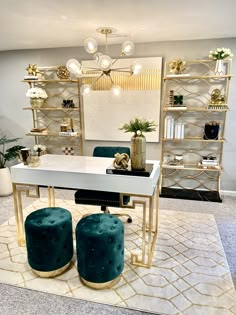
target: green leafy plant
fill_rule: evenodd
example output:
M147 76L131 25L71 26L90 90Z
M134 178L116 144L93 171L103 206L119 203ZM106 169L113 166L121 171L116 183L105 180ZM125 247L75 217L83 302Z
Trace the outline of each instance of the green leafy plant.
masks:
M234 56L233 55L233 54L229 48L227 48L221 47L223 48L218 48L214 51L210 51L209 54L209 58L215 60L221 60L226 59Z
M135 136L142 135L142 133L147 132L151 132L155 131L157 126L154 121L149 121L145 119L141 118L134 118L134 119L129 121L129 122L124 124L123 126L118 129L120 130L124 130L124 132L134 132Z
M6 144L18 141L20 138L7 139L6 135L5 135L0 138L0 168L5 168L6 161L9 161L17 157L18 155L18 151L25 147L17 145L7 149L5 149Z

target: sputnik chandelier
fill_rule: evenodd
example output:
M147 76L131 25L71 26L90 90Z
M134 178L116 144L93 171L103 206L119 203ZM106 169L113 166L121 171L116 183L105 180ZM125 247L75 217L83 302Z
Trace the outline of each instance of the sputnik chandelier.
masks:
M105 42L106 53L104 54L98 51L97 42L94 38L87 38L84 42L84 47L87 52L93 55L96 62L97 67L83 67L81 63L77 59L72 59L68 60L66 66L70 73L71 73L78 77L83 77L83 74L93 74L96 72L97 77L92 84L83 84L80 89L80 93L83 95L88 95L92 92L94 84L101 78L105 76L110 78L111 86L111 90L114 95L119 95L121 90L120 86L115 84L111 76L112 72L120 72L126 74L135 75L139 74L142 68L141 64L135 63L129 67L123 68L118 67L114 67L115 64L121 57L133 55L135 47L133 41L126 41L122 44L122 48L120 56L117 59L113 60L111 58L108 54L108 36L115 32L116 30L112 28L105 27L103 28L98 28L96 31L106 36L105 37L106 43Z

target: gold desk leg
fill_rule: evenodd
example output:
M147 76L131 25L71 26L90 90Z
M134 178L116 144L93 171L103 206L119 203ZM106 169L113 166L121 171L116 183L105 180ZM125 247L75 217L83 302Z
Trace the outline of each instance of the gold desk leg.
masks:
M52 186L48 186L48 206L51 207L55 207L55 194L54 187Z
M142 205L143 209L142 237L142 253L140 258L138 254L131 254L131 264L143 267L149 268L152 266L152 262L153 256L158 234L158 218L159 196L157 186L156 186L155 190L152 196L129 195L132 196L141 197L145 200L133 200L130 205L122 205L122 207L135 209L136 204ZM123 196L128 194L121 194L121 201L123 201ZM154 202L156 198L156 203L154 208ZM146 210L148 205L148 211Z
M23 210L22 203L22 193L25 193L27 198L28 197L35 198L39 198L40 196L39 191L39 187L35 185L27 185L15 183L13 183L13 195L15 214L16 223L17 237L18 244L19 246L23 246L25 245L24 224ZM31 193L29 188L34 186L35 192L36 193Z

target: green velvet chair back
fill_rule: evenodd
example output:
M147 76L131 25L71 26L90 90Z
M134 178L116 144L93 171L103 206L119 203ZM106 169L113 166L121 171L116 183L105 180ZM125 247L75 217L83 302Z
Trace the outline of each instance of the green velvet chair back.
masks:
M95 147L93 152L93 156L98 157L115 157L113 156L117 153L125 153L129 155L130 157L130 148L126 147L114 146L99 146Z

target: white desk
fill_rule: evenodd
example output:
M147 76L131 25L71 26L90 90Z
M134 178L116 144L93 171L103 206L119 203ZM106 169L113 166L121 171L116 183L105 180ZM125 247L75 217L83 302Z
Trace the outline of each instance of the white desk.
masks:
M11 174L13 185L13 191L16 221L17 227L17 237L19 245L25 245L24 230L24 225L21 193L24 192L29 197L39 197L39 192L38 185L47 186L49 194L49 206L54 205L54 192L53 187L59 187L79 189L86 189L106 191L117 192L121 193L121 202L123 199L123 195L135 196L136 198L128 205L121 205L121 207L130 208L135 208L135 205L141 204L143 208L143 223L142 252L141 259L136 255L131 255L132 263L141 266L150 267L151 265L154 248L157 238L158 216L158 191L157 187L160 171L159 161L147 161L147 163L153 163L153 168L150 177L119 175L106 174L106 169L113 163L113 158L102 158L96 157L56 155L51 154L41 156L41 163L39 167L35 168L31 168L22 163L11 167ZM30 193L29 188L24 187L32 185L35 186L36 192L33 196ZM154 207L154 198L156 194L156 207ZM140 200L136 197L142 197Z

